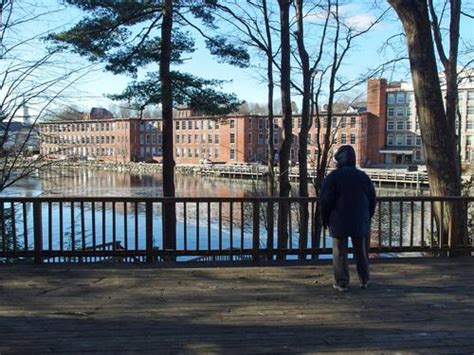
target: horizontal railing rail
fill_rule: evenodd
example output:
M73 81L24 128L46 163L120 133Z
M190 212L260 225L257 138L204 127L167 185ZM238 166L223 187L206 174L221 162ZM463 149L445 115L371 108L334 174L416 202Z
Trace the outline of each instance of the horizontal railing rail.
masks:
M0 202L0 262L34 262L38 263L63 262L146 262L151 263L165 261L235 261L287 259L305 259L323 257L331 254L332 240L327 230L321 228L318 222L319 200L315 197L302 198L258 197L227 198L213 197L55 197L1 197ZM377 255L442 255L454 249L472 250L472 242L468 239L454 246L438 226L437 217L444 218L450 206L457 205L462 213L466 213L466 235L472 238L474 231L474 197L392 196L377 198L375 215L372 221L370 237L370 253ZM172 204L176 210L176 240L169 242L170 235L164 235L163 209ZM278 239L278 224L279 208L287 207L287 221L286 238ZM308 216L307 222L303 224L304 214ZM171 250L164 245L176 245Z

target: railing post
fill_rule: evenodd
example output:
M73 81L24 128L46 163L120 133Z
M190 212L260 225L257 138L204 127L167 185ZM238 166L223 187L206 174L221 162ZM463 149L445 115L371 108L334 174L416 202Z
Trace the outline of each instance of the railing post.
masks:
M254 201L253 204L253 228L252 249L253 261L258 261L259 259L259 245L260 229L259 210L260 204L258 201Z
M41 201L37 200L33 202L33 217L34 239L34 264L42 264L42 210Z
M145 211L146 233L146 262L149 263L153 263L153 209L153 205L151 201L147 201L145 205Z

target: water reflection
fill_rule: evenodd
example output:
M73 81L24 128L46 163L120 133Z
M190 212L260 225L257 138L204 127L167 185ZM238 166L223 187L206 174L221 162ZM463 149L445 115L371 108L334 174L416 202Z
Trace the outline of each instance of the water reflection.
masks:
M36 176L21 180L11 187L2 192L2 195L19 196L118 196L129 196L133 197L150 196L163 196L163 190L161 174L143 174L102 170L80 169L67 169L55 168L47 171L42 171ZM244 180L215 178L185 175L176 175L176 195L180 197L244 197L267 196L266 183L261 180ZM400 188L396 189L377 188L378 196L415 195L422 193L410 188ZM293 194L295 197L298 192L298 183L292 182ZM314 196L314 188L310 183L309 190L310 195Z

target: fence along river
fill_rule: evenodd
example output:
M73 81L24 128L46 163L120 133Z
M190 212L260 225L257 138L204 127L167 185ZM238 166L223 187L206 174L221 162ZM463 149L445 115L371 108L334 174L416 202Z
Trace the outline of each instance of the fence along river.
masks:
M295 258L303 249L306 256L330 254L331 238L327 235L315 236L310 223L309 234L307 245L301 245L298 231L299 219L298 211L300 203L307 202L311 217L318 200L314 198L303 201L296 198L286 201L290 206L288 242L284 250L278 250L276 223L278 207L282 200L260 197L265 194L265 186L239 181L206 179L202 177L177 176L177 195L182 196L175 200L177 213L177 231L176 250L171 252L164 249L161 212L163 203L167 201L159 198L149 198L162 187L158 176L84 170L59 171L49 172L29 181L25 181L5 193L11 196L42 196L42 200L3 198L0 208L4 217L1 229L0 257L14 259L38 257L38 249L42 249L40 260L45 262L78 261L96 261L118 257L123 261L161 261L171 255L179 261L193 260L254 259L284 254L289 258ZM372 226L371 245L373 253L417 253L448 247L441 243L432 212L435 201L427 197L406 197L388 196L379 198ZM40 236L35 228L38 224L42 226ZM463 200L466 205L472 204L472 198ZM415 191L403 190L411 196ZM389 191L379 191L380 196ZM442 204L451 203L447 199Z

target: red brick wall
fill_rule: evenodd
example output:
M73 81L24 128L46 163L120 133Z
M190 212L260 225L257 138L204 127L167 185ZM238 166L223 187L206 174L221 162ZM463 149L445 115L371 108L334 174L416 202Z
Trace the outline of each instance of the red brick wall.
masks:
M368 82L367 101L368 121L369 121L368 128L368 137L367 156L369 165L382 164L382 156L379 152L386 144L386 95L387 83L385 79L378 80L376 79L370 79Z

